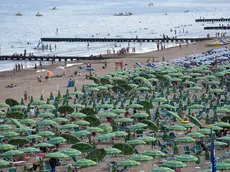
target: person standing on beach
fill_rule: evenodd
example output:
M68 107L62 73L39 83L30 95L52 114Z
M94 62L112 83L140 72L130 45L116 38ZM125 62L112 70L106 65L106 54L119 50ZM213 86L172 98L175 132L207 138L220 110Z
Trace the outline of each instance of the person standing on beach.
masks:
M57 47L55 43L55 52Z
M25 90L24 97L24 99L27 103L28 97L27 92Z

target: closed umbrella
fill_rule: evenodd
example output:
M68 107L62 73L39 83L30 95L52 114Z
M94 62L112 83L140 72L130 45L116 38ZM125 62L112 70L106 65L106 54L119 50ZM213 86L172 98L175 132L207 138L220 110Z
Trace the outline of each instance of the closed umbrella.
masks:
M176 119L181 121L182 120L180 116L176 113L171 111L167 111L167 112L176 118Z

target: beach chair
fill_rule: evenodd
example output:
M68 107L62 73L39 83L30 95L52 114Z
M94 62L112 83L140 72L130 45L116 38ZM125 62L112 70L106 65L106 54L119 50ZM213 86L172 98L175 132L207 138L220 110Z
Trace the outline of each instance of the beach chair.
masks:
M17 172L17 168L11 168L7 171L10 172Z
M190 147L188 146L184 146L184 154L190 155L191 154L190 149Z
M200 155L201 154L203 150L201 146L202 145L196 145L191 148L195 151L195 155Z

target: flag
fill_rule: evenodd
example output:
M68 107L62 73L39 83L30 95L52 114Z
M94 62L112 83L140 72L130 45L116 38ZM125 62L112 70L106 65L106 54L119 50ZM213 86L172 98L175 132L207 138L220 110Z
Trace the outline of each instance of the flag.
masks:
M214 137L212 131L212 127L211 130L211 139L210 154L210 159L212 166L212 172L216 172L216 161L215 154L214 141Z

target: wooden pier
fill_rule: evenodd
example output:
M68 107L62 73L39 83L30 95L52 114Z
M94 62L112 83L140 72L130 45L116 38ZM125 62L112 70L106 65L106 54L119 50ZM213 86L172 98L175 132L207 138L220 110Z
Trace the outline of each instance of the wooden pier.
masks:
M206 37L202 37L204 38L41 38L41 41L46 42L155 42L159 41L166 42L195 42L209 40L214 38Z
M212 26L208 27L204 27L205 30L229 30L230 28L230 26Z
M194 21L199 22L226 22L230 21L230 18L218 18L220 19L216 18L218 19L197 19Z

